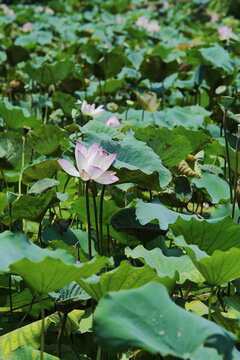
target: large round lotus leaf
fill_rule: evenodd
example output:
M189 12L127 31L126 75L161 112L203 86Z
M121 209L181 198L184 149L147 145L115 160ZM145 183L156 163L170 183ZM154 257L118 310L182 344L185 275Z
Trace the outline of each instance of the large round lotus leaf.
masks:
M135 208L127 208L119 211L112 216L111 220L111 224L116 231L120 231L128 234L133 235L138 239L144 242L150 241L158 236L167 233L161 230L157 224L151 224L141 225L136 218L136 212Z
M125 289L130 289L137 288L149 282L154 281L165 285L169 292L173 291L178 277L175 271L169 277L168 274L164 274L158 275L154 269L147 265L143 267L134 267L127 261L122 261L119 267L111 271L104 273L100 276L95 276L94 274L91 278L84 280L77 280L78 283L94 300L99 301L107 292L112 291L117 291Z
M196 219L192 218L188 221L179 217L175 223L170 226L176 236L183 235L185 240L187 244L192 245L196 245L203 251L210 255L216 250L220 250L224 251L228 250L233 247L240 248L240 228L231 218L227 217L223 218L218 221L218 219L207 221L209 220L197 221Z
M181 135L174 134L169 128L163 127L159 129L150 126L146 128L142 128L137 130L134 135L138 140L145 141L155 152L160 158L165 166L172 166L177 165L180 161L185 160L190 153L191 149L190 143L186 137Z
M65 130L61 129L56 125L51 125L47 124L39 127L34 130L29 132L27 138L27 144L35 151L42 155L56 156L60 156L61 152L61 146L64 138L67 138L67 133Z
M116 352L124 351L130 348L142 348L154 354L171 355L186 359L190 358L203 343L211 343L211 347L214 347L227 358L231 356L233 345L236 340L235 336L214 323L202 318L175 305L169 297L166 289L163 285L152 282L137 289L127 290L122 290L118 292L111 292L101 299L97 308L94 313L94 319L93 326L95 338L98 344L103 348Z
M21 196L13 203L12 208L12 221L13 223L19 220L24 219L34 221L41 221L46 212L49 207L58 201L55 190L51 189L45 194L40 194L36 196L26 195ZM8 219L8 211L6 211L5 219Z
M178 218L179 217L180 217L185 220L188 220L192 218L192 217L197 218L197 216L195 215L187 215L173 211L162 205L158 199L154 199L151 203L147 203L140 200L137 201L136 210L136 216L139 221L142 225L144 225L152 221L153 220L157 219L159 223L160 229L165 230L167 230L169 225L175 223Z
M34 116L29 113L27 109L21 108L17 106L13 106L8 100L3 100L5 101L0 101L0 116L3 120L7 127L7 128L14 129L14 130L23 128L24 126L33 127L37 126L41 124L41 122L34 117Z
M21 158L23 143L22 137L17 134L15 134L7 132L8 133L1 133L0 136L0 167L1 169L12 170L12 169L16 170L20 170L22 166L22 160ZM25 148L25 160L27 163L30 159L31 155L31 150L27 145Z
M64 250L59 249L55 251L51 251L47 249L42 249L29 241L27 239L23 234L17 234L15 235L8 231L6 231L0 235L0 253L4 255L1 260L0 270L3 271L13 273L22 276L30 288L36 293L49 293L65 286L77 278L87 278L94 274L99 272L100 269L111 263L111 261L107 258L98 256L90 261L80 264L75 264L74 258Z
M150 251L146 249L141 245L139 245L132 251L128 246L125 250L126 256L135 259L140 259L144 263L150 266L156 270L159 276L159 277L168 276L171 278L175 275L176 271L179 275L178 283L184 283L187 279L197 283L201 283L205 280L194 265L189 257L185 255L178 257L171 256L171 257L164 256L162 252L158 247Z
M59 181L58 181L54 179L45 178L40 180L39 180L29 189L28 194L31 195L37 195L41 193L46 192L47 190L56 186L59 185Z
M211 142L211 137L205 133L201 130L194 130L186 129L186 128L182 126L178 126L172 130L172 133L176 135L182 135L188 138L189 141L191 145L192 153L194 154L198 151L202 150L203 148L206 144Z
M8 354L3 355L2 358L0 355L0 360L15 360L17 359L22 360L20 359L29 360L36 360L40 359L40 351L27 346L22 346L17 349L8 353ZM44 354L44 360L58 360L59 358L49 354L45 353Z
M210 196L211 196L211 202L215 204L216 203L217 203L222 199L229 199L230 195L229 189L229 185L227 181L221 178L215 174L212 174L208 172L202 171L200 179L195 179L197 178L192 179L192 183L194 183L197 188L205 188Z
M155 190L160 190L161 187L167 186L171 179L171 174L167 168L163 166L161 160L155 152L143 142L137 140L131 136L127 136L121 141L114 141L103 135L94 133L93 131L89 131L86 138L90 145L96 141L103 146L103 149L110 153L117 153L118 154L113 164L121 183L129 182L137 184L145 188Z
M57 160L48 159L40 162L34 163L33 164L26 167L23 171L23 182L24 184L28 184L44 178L51 178L57 171L61 169L60 165L58 164Z
M219 286L224 284L229 281L234 280L240 277L240 269L239 265L240 259L240 248L232 248L227 251L215 250L210 256L205 252L200 250L197 245L189 245L185 242L181 236L174 240L176 241L174 242L179 246L185 247L184 248L196 267L209 284L213 286Z
M210 64L215 68L219 68L223 70L228 73L233 73L235 68L235 66L234 62L231 58L229 52L223 48L223 47L216 43L212 46L207 48L202 48L198 49L199 52L205 64Z
M30 78L35 80L40 84L48 85L55 84L59 81L63 80L73 71L74 65L71 61L67 60L62 60L51 64L45 63L41 65L34 64L34 63L29 61L25 64L24 69L24 70L30 77Z
M203 127L205 117L211 113L200 106L196 106L192 105L193 106L188 106L182 107L178 106L170 107L166 108L159 113L156 119L156 124L160 127L162 126L162 122L167 126L171 128L181 125L188 129L197 130L201 127Z

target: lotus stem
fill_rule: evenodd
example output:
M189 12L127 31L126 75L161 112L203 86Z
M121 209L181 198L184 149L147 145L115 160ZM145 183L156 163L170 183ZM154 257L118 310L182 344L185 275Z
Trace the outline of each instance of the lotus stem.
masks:
M60 327L57 339L57 355L60 359L61 357L61 344L62 336L64 332L67 319L67 313L64 313L63 318L61 320L61 327Z
M92 188L92 193L94 209L95 225L96 231L96 235L98 247L99 250L100 247L100 240L99 236L98 219L97 209L96 200L96 192L97 194L96 184L94 183L92 183L93 189Z
M9 293L10 309L10 315L11 331L13 328L13 309L12 294L11 288L12 286L12 279L10 274L9 276Z
M92 257L91 242L91 221L90 217L89 200L89 181L87 181L86 184L86 208L87 214L88 230L88 247L89 255L89 259L90 261Z
M24 135L22 138L22 168L24 167L25 159L25 141L26 139ZM19 179L19 198L22 194L21 191L22 175L22 170L21 168L21 173Z
M102 255L103 238L103 206L104 194L106 186L107 185L103 185L101 194L100 199L100 212L99 216L100 230L100 248L97 250L99 250L99 254Z
M39 303L41 311L41 333L40 350L40 360L43 360L44 358L44 338L45 334L44 333L45 331L44 327L45 329L44 318L44 309L42 301L42 297L40 295L39 299Z
M214 292L214 286L212 286L211 289L209 300L209 307L208 316L208 320L211 320L211 316L212 304L212 299Z
M238 171L238 153L240 138L240 134L237 139L235 154L235 166L234 183L234 196L232 206L232 219L234 219L235 206L236 198L237 183Z
M96 360L101 360L101 348L99 345L97 351L97 356Z
M224 131L225 143L228 166L229 178L230 198L232 204L233 202L232 191L231 174L231 168L230 159L229 150L227 134L226 123L226 119L227 109L225 106L223 116L223 125Z
M142 116L141 120L143 123L144 119L144 110L142 108Z

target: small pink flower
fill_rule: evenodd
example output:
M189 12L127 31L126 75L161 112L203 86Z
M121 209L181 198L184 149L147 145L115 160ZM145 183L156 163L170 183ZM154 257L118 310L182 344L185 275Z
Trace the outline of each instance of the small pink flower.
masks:
M96 108L95 107L95 103L91 105L86 102L88 101L84 100L83 99L81 110L82 114L87 116L96 117L102 116L105 111L104 108L103 110L104 105L101 105Z
M107 42L104 47L104 48L109 49L111 46L112 45L108 42Z
M150 4L147 6L147 10L150 11L151 11L151 5Z
M37 6L35 9L35 12L38 13L43 12L44 11L44 7L40 5L41 6Z
M116 182L120 179L115 176L116 172L107 170L111 165L116 158L117 154L108 154L102 150L102 147L98 148L98 144L96 141L88 150L81 142L77 142L75 150L75 157L77 166L77 170L71 162L65 159L59 159L58 162L64 171L70 175L76 177L80 177L83 181L93 180L99 183L104 184L111 184Z
M24 24L22 28L23 31L25 32L32 31L32 24L29 22L28 22Z
M210 19L211 22L215 22L218 21L219 17L216 13L212 13L214 14L211 14Z
M10 9L9 9L8 13L11 17L14 16L15 12L14 14L14 10Z
M146 27L148 23L148 19L144 16L140 16L136 21L135 24L139 27L146 28Z
M164 9L168 9L170 6L171 5L167 2L164 2L163 7Z
M232 32L232 28L227 26L223 26L219 28L218 27L219 39L223 41L225 40L229 40L231 38L235 38L235 34Z
M116 19L116 24L120 25L121 23L122 25L122 17L121 16L117 16Z
M1 6L3 10L3 13L6 14L9 12L9 8L8 7L4 2Z
M106 124L106 126L113 127L117 127L119 130L121 126L119 121L115 115L112 115L111 117L107 119Z
M49 8L46 8L45 13L50 15L54 15L54 13L55 13L53 9Z
M146 27L146 30L153 32L158 32L161 28L158 23L157 21L152 21L148 23Z

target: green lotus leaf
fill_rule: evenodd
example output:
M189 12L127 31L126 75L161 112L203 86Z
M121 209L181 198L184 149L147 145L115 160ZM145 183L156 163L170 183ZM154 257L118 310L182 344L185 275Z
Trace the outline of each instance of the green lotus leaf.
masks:
M240 248L240 228L231 218L227 217L220 219L198 221L192 217L189 221L187 221L179 217L175 223L170 226L176 236L183 235L185 240L187 244L192 245L197 245L199 249L205 252L210 255L216 250L226 251L233 247Z
M0 356L0 360L14 360L18 359L31 360L38 360L40 357L40 351L37 350L27 346L22 346L17 349L8 353L9 354L5 354L2 356ZM44 360L58 360L59 358L49 354L45 353L44 354Z
M211 202L215 204L216 203L217 203L222 199L229 199L230 195L229 190L229 185L227 181L214 174L212 174L208 172L202 171L200 179L194 178L192 179L192 183L194 183L197 188L205 188L210 196L211 198Z
M12 129L14 130L23 128L24 126L33 127L39 126L42 123L34 117L34 116L29 113L27 109L18 107L19 106L13 106L7 99L0 101L0 115L2 118L7 127L7 128Z
M24 184L28 184L36 181L39 180L47 178L51 178L57 171L61 169L60 165L58 164L57 160L47 159L49 160L46 160L34 163L24 168L23 173L22 171L23 176L22 178Z
M65 286L77 278L87 278L96 273L102 268L111 263L111 261L107 258L98 256L87 263L75 264L74 258L64 250L59 249L55 251L51 251L47 249L43 249L32 243L22 234L15 235L7 231L0 235L0 245L1 253L5 255L1 262L0 270L3 271L21 275L34 293L49 293Z
M104 348L116 352L124 351L130 348L142 348L154 354L170 355L186 359L190 358L203 343L207 344L210 343L211 347L215 347L223 356L231 357L233 345L236 340L235 336L231 333L226 331L216 324L183 309L174 304L170 298L165 287L161 284L151 282L137 289L127 290L121 290L117 293L111 292L101 299L97 308L94 314L93 329L97 343Z
M117 292L124 289L126 290L129 289L137 288L149 282L154 281L163 284L168 290L170 293L174 288L178 277L175 271L169 276L168 274L164 274L158 275L154 269L147 265L140 267L134 267L127 261L122 261L119 267L111 271L104 273L99 276L92 276L91 278L84 280L77 280L78 283L94 300L99 301L107 292L111 291Z
M29 132L27 138L27 144L35 151L42 155L57 156L61 155L61 147L63 140L67 138L67 134L66 130L61 129L56 125L43 125L34 130Z
M204 279L194 265L189 257L185 255L178 257L171 256L169 257L163 255L162 251L158 248L149 251L139 244L135 249L131 250L128 246L125 250L126 256L135 259L140 259L144 263L155 269L160 277L169 276L171 279L177 271L179 278L178 283L184 283L187 279L197 283L201 283L204 282Z
M136 216L140 223L140 224L144 225L156 219L159 223L159 227L163 230L167 230L169 225L175 223L180 216L183 219L188 220L192 218L192 217L197 218L197 216L195 215L188 215L176 212L169 209L163 205L162 205L158 199L154 199L151 203L143 202L142 200L138 200L137 202L136 209Z
M135 133L134 136L138 139L147 143L154 151L160 158L165 166L172 166L177 165L180 161L185 160L191 151L191 147L189 141L185 136L179 135L174 134L172 131L165 127L158 129L148 126L150 127L138 129Z
M210 255L203 251L199 249L197 245L189 245L185 242L181 236L175 239L175 243L179 246L184 247L184 248L196 267L209 284L213 286L219 286L224 284L232 280L236 279L240 277L240 270L239 266L240 256L240 248L232 248L228 251L216 250Z

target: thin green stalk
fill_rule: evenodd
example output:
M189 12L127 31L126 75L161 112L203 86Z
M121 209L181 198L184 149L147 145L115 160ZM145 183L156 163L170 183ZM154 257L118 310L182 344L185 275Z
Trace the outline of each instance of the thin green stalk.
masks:
M234 183L234 196L232 206L232 219L234 219L235 205L236 199L237 185L238 169L238 153L240 138L240 134L237 139L235 154L235 166Z
M22 144L22 168L24 167L25 159L25 141L26 139L24 135L22 138L23 143ZM22 175L22 170L21 168L21 173L19 178L19 182L18 186L19 190L19 197L22 195L21 191Z
M39 303L41 311L41 332L40 349L40 360L43 360L44 358L44 342L45 332L44 315L44 309L42 301L42 297L40 295L39 299Z
M7 189L8 186L8 183L7 182L4 174L3 169L1 169L1 173L4 183Z
M99 254L102 255L103 238L103 206L104 194L106 187L106 185L103 185L101 194L100 199L100 212L99 216L100 230L100 243Z
M162 94L163 104L163 108L167 107L166 106L166 102L164 88L164 83L162 80Z
M91 221L90 217L89 200L89 181L87 181L86 184L86 209L87 213L88 229L88 247L89 255L89 259L90 261L92 257L91 242Z
M46 105L45 112L44 121L44 125L48 124L47 123L47 119L48 109L48 105Z
M127 121L127 116L129 108L129 106L126 107L125 116L125 121Z
M12 204L10 204L8 205L9 215L9 231L12 231Z
M211 289L209 300L209 305L208 316L208 320L211 320L211 316L212 304L212 298L214 294L214 286L212 286Z
M110 236L109 225L107 225L107 256L110 257Z
M101 360L101 348L99 345L97 351L97 356L96 360Z
M231 203L233 203L232 191L231 174L231 168L230 159L229 150L227 134L226 124L226 120L227 108L224 108L223 119L223 125L224 131L225 143L227 159L228 164L229 180L230 195Z
M143 123L144 119L144 110L142 108L142 116L141 120Z
M63 318L61 320L61 327L60 327L57 339L57 355L60 359L62 355L61 350L61 344L62 336L65 330L66 320L67 322L67 315L68 317L67 313L64 313Z
M98 251L100 247L99 229L98 228L98 218L97 211L96 198L95 189L94 189L93 193L93 197L94 213L95 221L96 235L98 247Z
M11 274L9 277L9 293L10 309L10 315L11 331L13 328L13 308L12 295L11 286L12 288L12 283Z

